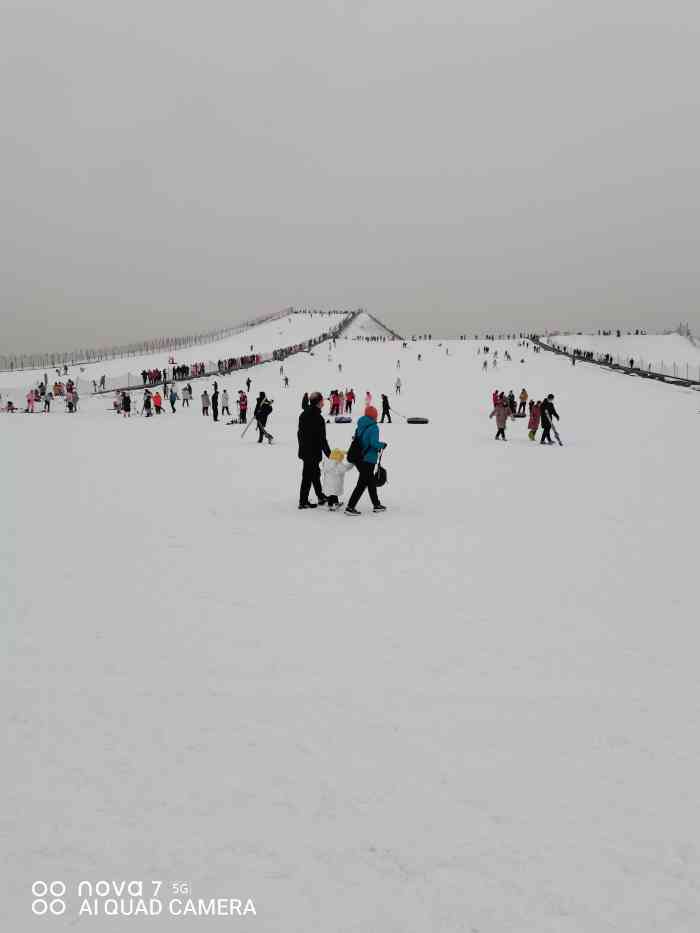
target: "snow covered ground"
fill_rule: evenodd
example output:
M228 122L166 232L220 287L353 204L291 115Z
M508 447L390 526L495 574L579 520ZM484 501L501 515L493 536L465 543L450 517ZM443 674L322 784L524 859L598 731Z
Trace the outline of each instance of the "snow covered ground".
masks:
M474 343L390 345L342 341L330 362L325 350L287 360L290 389L283 390L276 363L252 372L252 395L262 388L275 399L272 446L202 417L197 407L158 418L123 420L108 412L104 398L85 399L78 415L0 416L2 447L1 607L7 648L4 704L9 736L2 818L7 930L71 930L78 922L77 881L133 879L190 884L194 897L253 898L258 915L219 922L261 931L359 933L598 933L602 931L694 933L700 928L700 696L697 609L699 403L697 393L510 347L514 361L484 375ZM382 493L388 512L374 516L363 498L361 518L296 509L300 471L295 436L301 393L347 386L389 394L402 413L430 417L428 425L382 424L389 481ZM564 448L529 443L523 421L508 426L508 444L494 442L490 392L525 387L537 398L554 391ZM36 879L61 879L68 885L67 912L60 918L32 917L30 887ZM166 929L169 916L94 919L89 927L101 931ZM331 424L330 443L347 448L353 427ZM181 918L179 930L207 929L218 921ZM399 357L404 390L400 400L392 395Z
M611 354L615 361L627 365L630 358L634 359L636 367L647 368L651 364L652 371L674 374L672 366L676 365L676 375L684 376L688 367L689 378L700 379L700 346L689 339L678 334L660 335L623 335L619 338L611 336L568 334L551 338L552 343L570 350L579 349L597 354Z

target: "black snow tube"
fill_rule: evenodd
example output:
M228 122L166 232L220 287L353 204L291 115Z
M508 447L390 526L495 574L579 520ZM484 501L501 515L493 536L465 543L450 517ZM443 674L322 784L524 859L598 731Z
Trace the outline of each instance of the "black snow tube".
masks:
M335 423L350 423L352 422L352 418L348 416L335 416Z
M429 424L429 419L421 417L410 417L405 420L409 424Z

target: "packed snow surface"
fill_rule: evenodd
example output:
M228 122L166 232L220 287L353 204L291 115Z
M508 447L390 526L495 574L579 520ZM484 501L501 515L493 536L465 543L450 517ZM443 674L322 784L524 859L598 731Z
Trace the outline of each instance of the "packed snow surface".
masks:
M2 513L0 579L6 648L7 784L2 816L7 930L74 930L78 901L73 892L62 918L32 917L30 885L37 879L61 879L74 891L79 880L136 879L188 884L195 897L254 898L257 915L226 922L268 933L413 933L465 931L485 933L696 933L700 926L700 700L697 584L699 407L696 393L508 345L514 360L484 374L475 343L379 345L342 340L329 363L327 349L287 360L290 388L283 389L277 363L254 370L252 396L262 389L274 398L273 445L256 443L256 433L203 418L198 405L159 417L122 419L108 410L105 398L84 399L78 414L2 415ZM346 386L386 394L404 415L429 417L429 425L410 426L399 416L380 427L389 481L380 494L389 511L375 516L364 496L357 519L320 509L298 512L297 420L302 392ZM490 393L525 386L535 399L554 391L563 447L528 442L525 422L508 423L508 443L495 442ZM166 929L169 917L96 917L89 924L98 931ZM329 424L330 445L348 448L353 426ZM241 386L236 376L219 380L232 393ZM200 917L177 928L209 929ZM392 393L397 373L404 383L400 399Z
M388 339L392 339L392 333L376 319L371 316L366 312L360 312L343 333L343 337L350 339L361 337L383 337Z

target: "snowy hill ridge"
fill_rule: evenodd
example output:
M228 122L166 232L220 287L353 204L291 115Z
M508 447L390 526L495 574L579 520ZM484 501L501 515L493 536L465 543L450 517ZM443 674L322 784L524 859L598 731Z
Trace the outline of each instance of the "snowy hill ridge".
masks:
M361 310L353 319L343 331L343 336L353 339L372 338L396 339L403 340L401 336L389 328L375 316L365 310Z

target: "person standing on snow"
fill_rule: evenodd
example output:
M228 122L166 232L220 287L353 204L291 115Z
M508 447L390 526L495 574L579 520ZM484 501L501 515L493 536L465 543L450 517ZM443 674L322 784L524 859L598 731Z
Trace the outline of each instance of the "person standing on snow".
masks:
M228 393L225 388L222 393L222 402L221 415L226 414L230 416L229 403L229 398Z
M239 422L244 424L247 423L247 415L248 399L246 393L239 389L237 404L239 409Z
M553 404L554 394L549 394L541 405L540 412L543 431L540 443L542 444L547 443L551 445L554 443L551 439L550 433L552 426L552 418L559 420L559 416Z
M246 381L247 391L249 393L250 393L251 381L250 377L248 377Z
M299 497L299 509L315 508L327 501L322 489L319 466L323 453L328 457L331 452L327 441L325 423L322 413L324 401L322 393L315 391L308 398L308 407L304 408L299 417L297 437L298 437L298 458L303 461L303 466ZM308 497L312 486L319 503L310 503Z
M536 433L540 425L540 412L542 403L539 399L535 404L531 402L530 413L528 424L528 436L531 441L535 440Z
M508 418L512 417L511 411L506 399L501 394L489 418L496 417L497 431L495 439L506 441L505 430Z
M202 408L202 412L203 416L208 417L209 413L210 399L208 393L205 388L200 397L201 401Z
M382 403L382 414L380 423L384 423L386 417L389 423L392 423L390 412L390 407L388 397L384 394L381 395Z
M528 394L524 386L519 396L519 401L518 414L524 416L528 399Z
M369 493L374 512L384 512L386 508L379 500L377 493L375 470L379 453L387 447L386 443L380 441L377 421L378 413L374 406L369 405L364 414L358 421L356 433L362 450L362 460L358 465L359 477L355 488L352 493L344 514L353 516L361 514L355 507L366 489Z
M345 398L345 408L346 414L351 414L353 404L355 400L354 389L351 388L350 390L346 391Z
M216 382L214 382L214 390L212 394L211 399L213 421L218 423L218 413L219 395L218 386Z
M395 384L395 392L396 396L401 394L401 389L402 383L400 377L397 377Z

